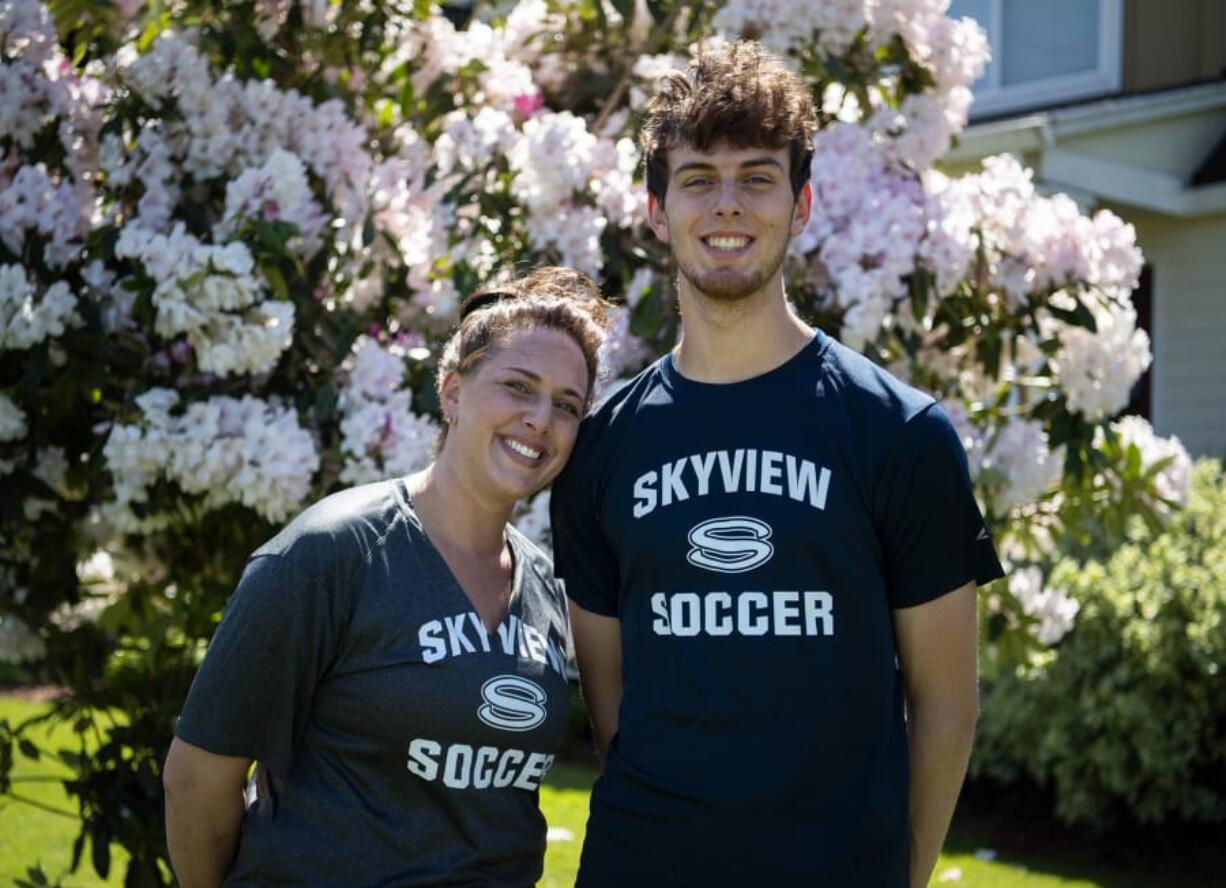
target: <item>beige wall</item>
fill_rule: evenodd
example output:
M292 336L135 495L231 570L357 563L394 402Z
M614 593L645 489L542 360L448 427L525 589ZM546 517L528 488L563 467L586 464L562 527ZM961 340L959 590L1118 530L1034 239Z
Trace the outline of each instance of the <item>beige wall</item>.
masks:
M1152 397L1155 429L1163 435L1177 434L1192 454L1226 458L1226 214L1198 219L1178 220L1121 207L1111 208L1136 226L1138 242L1153 270L1153 346L1155 357Z
M1150 90L1221 77L1226 70L1226 3L1221 0L1124 0L1124 37L1123 90L1129 93Z

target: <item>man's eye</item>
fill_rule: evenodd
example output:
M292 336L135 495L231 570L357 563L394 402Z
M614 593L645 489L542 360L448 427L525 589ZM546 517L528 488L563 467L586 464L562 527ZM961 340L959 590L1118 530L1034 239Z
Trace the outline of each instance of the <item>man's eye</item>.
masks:
M684 187L701 187L710 184L711 180L707 177L695 177L685 181Z

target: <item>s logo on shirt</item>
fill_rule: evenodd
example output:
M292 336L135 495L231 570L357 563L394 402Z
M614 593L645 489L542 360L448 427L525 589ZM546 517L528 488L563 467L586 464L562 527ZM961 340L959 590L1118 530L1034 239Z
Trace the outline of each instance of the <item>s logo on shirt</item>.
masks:
M487 680L481 688L481 694L484 702L477 710L478 718L488 726L508 731L521 732L534 729L545 721L547 694L541 686L532 681L517 675L503 675Z
M707 520L689 530L688 539L692 547L687 554L687 561L695 566L711 571L723 573L740 573L752 570L766 563L773 556L773 546L769 541L773 529L763 521L748 516L732 516Z

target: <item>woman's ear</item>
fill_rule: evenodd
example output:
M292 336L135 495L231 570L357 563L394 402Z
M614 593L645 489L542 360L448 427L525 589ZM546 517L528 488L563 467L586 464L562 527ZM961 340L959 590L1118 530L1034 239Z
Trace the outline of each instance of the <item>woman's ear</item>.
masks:
M440 398L440 405L444 421L448 425L454 425L458 415L460 393L462 382L461 375L457 371L451 370L442 377L439 390Z

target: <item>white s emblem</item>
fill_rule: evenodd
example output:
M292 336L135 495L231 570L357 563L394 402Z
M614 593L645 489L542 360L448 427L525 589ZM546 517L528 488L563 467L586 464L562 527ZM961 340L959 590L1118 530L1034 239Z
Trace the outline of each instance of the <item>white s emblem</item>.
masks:
M773 533L771 527L763 521L748 516L731 516L707 520L693 527L688 534L688 540L693 548L687 554L688 563L707 570L724 573L740 573L752 570L766 563L773 556L773 546L768 541Z
M504 675L487 680L480 689L484 702L476 712L481 721L492 727L508 731L523 732L537 727L545 721L547 694L536 682L515 675Z

